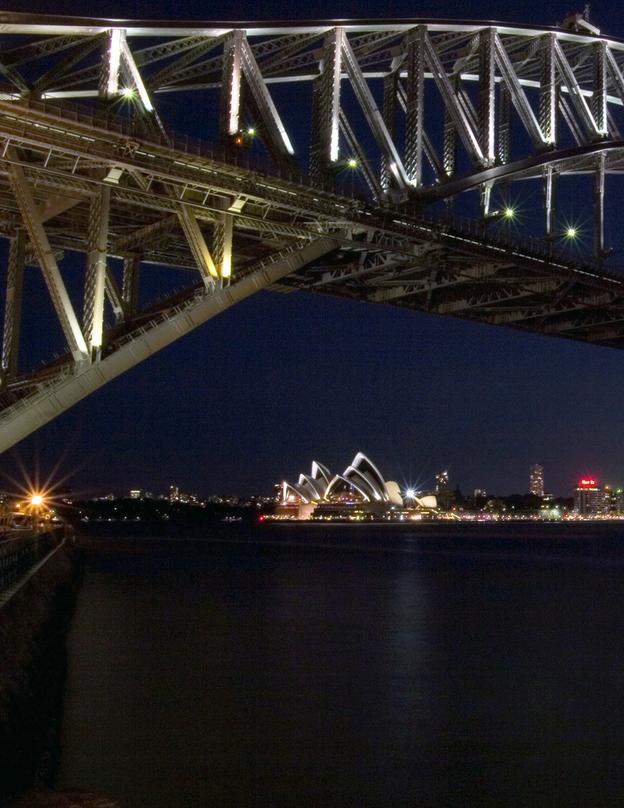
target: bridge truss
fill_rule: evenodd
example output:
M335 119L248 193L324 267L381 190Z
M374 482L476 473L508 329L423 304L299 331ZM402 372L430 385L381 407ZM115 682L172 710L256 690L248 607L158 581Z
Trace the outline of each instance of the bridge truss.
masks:
M118 22L0 13L0 235L8 242L0 381L0 452L96 389L229 306L260 289L320 292L619 347L624 344L624 276L612 268L619 181L624 165L624 43L605 38L578 14L557 29L426 20L291 23ZM47 361L53 341L47 326L39 335L42 366L21 368L20 336L32 310L39 277L46 288L66 350ZM182 286L155 302L144 292L156 267L166 267ZM178 121L203 135L203 140L174 133ZM568 211L571 197L577 202L578 220Z

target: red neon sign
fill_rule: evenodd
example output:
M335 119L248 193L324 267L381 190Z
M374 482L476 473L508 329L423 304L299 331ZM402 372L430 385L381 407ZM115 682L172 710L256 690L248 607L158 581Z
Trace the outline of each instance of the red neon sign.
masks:
M579 487L595 487L597 484L597 480L593 478L581 478L579 481Z

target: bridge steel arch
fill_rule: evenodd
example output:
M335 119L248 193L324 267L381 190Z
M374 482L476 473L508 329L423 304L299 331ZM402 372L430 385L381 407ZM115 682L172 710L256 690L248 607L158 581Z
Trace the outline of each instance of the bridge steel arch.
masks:
M613 266L615 244L609 240L624 162L624 42L606 37L579 14L557 28L427 19L248 23L122 21L1 13L0 18L0 236L8 241L0 377L0 452L6 449L103 384L239 300L260 289L319 292L618 347L624 345L624 275ZM50 360L53 339L40 333L40 367L20 366L20 340L29 318L33 272L41 277L65 342L60 355ZM182 286L158 300L146 300L145 286L155 266L166 267ZM582 222L571 220L565 210L571 194L582 201ZM180 121L200 128L201 140L175 130ZM80 295L73 277L80 262Z

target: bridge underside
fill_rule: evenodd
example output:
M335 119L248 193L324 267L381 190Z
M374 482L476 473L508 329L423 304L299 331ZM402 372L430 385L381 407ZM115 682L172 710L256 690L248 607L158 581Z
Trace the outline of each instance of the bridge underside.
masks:
M554 256L492 239L486 227L462 221L451 224L429 223L437 232L435 240L421 245L418 261L401 256L373 255L343 248L326 259L289 275L279 285L279 291L305 290L373 303L382 303L432 314L451 316L484 324L506 326L550 336L556 336L616 348L624 347L624 278L565 263Z
M116 376L261 288L281 292L306 291L389 305L619 348L624 346L624 274L610 266L606 188L617 182L624 168L624 142L617 124L624 108L624 45L598 38L581 19L563 31L458 23L319 24L245 30L239 26L174 31L158 24L127 26L4 16L5 47L0 54L0 236L9 241L0 374L0 452ZM176 93L214 92L218 128L213 144L174 134L157 113L157 101ZM47 324L40 334L42 364L33 370L21 366L20 335L41 305L32 306L35 284L49 299L50 319L60 333L60 355L50 360L53 341ZM274 97L274 85L304 86L311 88L311 120L290 133ZM560 216L561 190L569 180L589 223L586 239L576 221ZM294 136L307 138L308 165L297 159ZM172 279L154 300L154 279L162 268ZM369 134L358 132L358 114Z

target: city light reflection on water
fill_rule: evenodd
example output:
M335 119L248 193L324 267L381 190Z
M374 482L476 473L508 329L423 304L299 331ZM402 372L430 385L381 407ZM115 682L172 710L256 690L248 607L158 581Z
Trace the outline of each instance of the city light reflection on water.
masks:
M616 756L624 741L619 711L624 674L624 648L620 639L624 602L624 552L617 526L544 525L448 527L267 525L250 534L235 526L207 541L100 540L101 552L91 554L69 645L69 669L60 781L111 795L132 808L209 805L261 806L324 805L334 806L593 805L617 804L624 782Z

